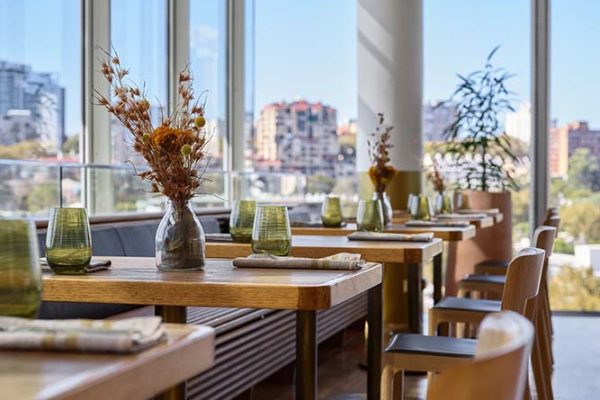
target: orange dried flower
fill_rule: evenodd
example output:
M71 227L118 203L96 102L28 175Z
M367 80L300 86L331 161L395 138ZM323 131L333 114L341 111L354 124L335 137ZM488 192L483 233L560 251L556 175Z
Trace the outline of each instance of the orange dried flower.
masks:
M368 170L368 174L374 186L377 193L383 193L397 171L393 166L389 164L390 159L389 154L389 149L393 146L390 142L391 137L390 133L393 128L392 126L384 127L384 115L378 112L379 121L375 132L370 134L371 139L368 141L369 155L372 165Z

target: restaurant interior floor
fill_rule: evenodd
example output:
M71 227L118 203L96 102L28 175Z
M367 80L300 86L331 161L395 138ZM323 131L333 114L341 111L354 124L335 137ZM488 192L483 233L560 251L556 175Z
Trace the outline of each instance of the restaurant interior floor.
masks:
M554 382L555 400L574 400L598 398L600 391L600 379L598 375L600 350L600 316L583 316L575 314L569 315L554 316L555 338L554 348L556 360ZM356 400L365 398L366 382L365 372L358 365L364 358L364 348L360 329L348 331L341 343L330 343L319 350L319 398L329 400ZM253 393L252 399L288 400L293 398L293 389L289 379L272 379L257 386ZM424 376L410 376L406 377L407 391L404 398L409 400L426 399L426 380Z

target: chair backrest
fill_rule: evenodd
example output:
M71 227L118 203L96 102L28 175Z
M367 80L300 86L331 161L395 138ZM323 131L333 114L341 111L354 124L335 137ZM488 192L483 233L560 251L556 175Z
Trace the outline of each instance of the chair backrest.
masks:
M475 359L470 363L449 368L434 376L428 389L428 400L455 399L473 400L477 399L496 400L519 400L523 398L527 376L527 364L533 340L534 330L532 324L525 318L511 311L505 311L487 315L480 325L479 339Z
M533 311L526 313L528 301L533 299L538 295L540 286L544 262L545 252L543 249L533 248L525 248L518 253L509 265L502 297L502 310L510 310L525 316L531 320Z
M533 243L536 248L544 250L546 254L545 255L546 260L549 259L552 254L555 239L557 230L557 226L544 224L536 229L533 236Z

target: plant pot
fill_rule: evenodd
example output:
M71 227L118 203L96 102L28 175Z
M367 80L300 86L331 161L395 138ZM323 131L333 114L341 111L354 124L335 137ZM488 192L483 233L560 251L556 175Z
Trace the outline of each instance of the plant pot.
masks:
M511 259L513 254L512 239L512 205L510 192L499 192L493 193L477 191L467 191L463 194L468 197L469 208L474 210L496 208L502 212L504 217L501 223L488 228L477 229L476 237L467 241L451 242L449 248L446 281L446 295L455 296L457 291L457 283L467 274L473 273L475 264L485 260L503 261Z

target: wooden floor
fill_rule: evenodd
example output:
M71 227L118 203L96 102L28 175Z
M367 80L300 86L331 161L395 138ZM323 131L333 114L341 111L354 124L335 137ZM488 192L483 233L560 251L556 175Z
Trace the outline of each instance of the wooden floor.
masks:
M554 384L556 400L600 399L600 316L553 316L555 331L555 352L556 360ZM358 329L346 334L343 343L320 349L319 358L319 400L356 400L365 398L366 384L366 372L358 366L364 358L364 346L361 333ZM286 400L293 399L293 387L289 377L282 379L272 379L257 386L253 393L252 400ZM406 376L407 388L405 396L407 400L425 399L426 389L426 379L422 376Z

